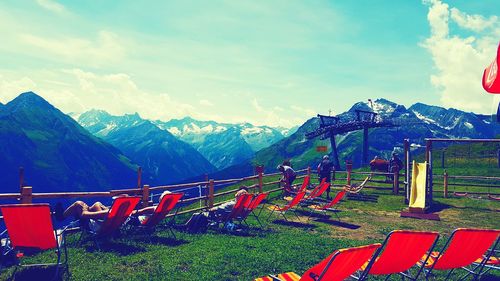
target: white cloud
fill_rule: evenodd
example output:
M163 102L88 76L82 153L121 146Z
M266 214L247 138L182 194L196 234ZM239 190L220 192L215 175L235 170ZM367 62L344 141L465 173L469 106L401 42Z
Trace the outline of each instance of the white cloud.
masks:
M36 0L37 4L45 9L58 14L63 14L67 13L67 11L65 7L61 4L51 0Z
M487 19L480 15L469 15L462 12L456 8L451 8L451 17L460 27L474 31L479 32L485 29L489 28L498 24L498 16L492 16Z
M23 92L29 91L35 88L36 86L35 82L28 77L24 77L20 79L10 81L6 79L0 74L0 102L4 103L4 104L8 102L14 98L18 95Z
M215 105L214 104L208 100L205 99L201 99L199 102L200 105L205 106L211 107Z
M316 114L314 110L306 108L301 107L299 106L293 105L289 107L291 108L291 109L300 114L309 118L316 116Z
M48 53L57 56L58 59L62 58L74 62L85 64L105 65L110 62L117 61L123 58L125 54L125 49L118 36L112 32L104 31L100 31L94 40L75 37L66 37L52 38L44 36L39 36L27 33L19 35L19 38L23 43L28 45L37 49L37 53Z
M440 92L442 105L469 111L488 113L491 101L491 97L484 92L481 85L481 79L484 68L489 64L494 57L500 30L500 23L496 17L491 17L487 19L480 15L469 15L454 8L450 10L448 5L437 0L423 2L429 5L428 19L432 34L421 45L431 53L437 72L430 77L432 85ZM474 31L483 30L481 34L477 33L472 36L465 37L458 34L449 34L450 12L452 21L462 28Z

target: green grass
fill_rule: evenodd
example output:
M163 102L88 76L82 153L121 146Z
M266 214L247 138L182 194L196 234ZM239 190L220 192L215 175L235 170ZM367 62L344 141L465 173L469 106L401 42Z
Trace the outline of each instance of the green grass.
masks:
M197 234L177 233L177 240L169 238L165 229L161 227L151 236L125 234L120 238L109 241L99 251L89 240L81 245L77 243L78 234L68 236L71 280L248 280L271 273L290 271L301 273L325 257L336 249L383 241L384 237L393 229L406 229L439 231L443 236L438 244L442 245L452 230L458 227L500 228L499 202L466 198L437 198L436 202L442 222L399 218L399 212L405 208L402 196L391 195L389 192L372 190L364 193L379 195L378 203L370 203L350 200L342 202L339 214L343 222L359 228L352 229L330 224L312 221L302 227L283 225L272 221L263 229L258 228L255 221L249 220L253 226L247 236L229 234L211 230L206 234ZM53 254L44 253L24 259L30 262L47 262ZM29 280L34 277L33 273L25 271L17 280ZM13 270L9 269L0 275L0 279L5 279ZM483 280L493 280L500 275L495 275ZM178 217L179 223L189 216ZM261 218L267 217L268 213L264 211ZM40 278L39 272L35 277Z

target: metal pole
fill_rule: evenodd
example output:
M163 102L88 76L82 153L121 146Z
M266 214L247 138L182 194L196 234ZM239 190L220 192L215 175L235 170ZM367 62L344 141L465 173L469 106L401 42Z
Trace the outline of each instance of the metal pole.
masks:
M406 169L405 170L405 204L409 204L410 190L410 161L411 163L410 155L410 150L409 139L404 139L405 160Z
M330 137L331 146L332 148L333 158L335 162L334 165L336 170L340 170L340 165L337 148L335 139L335 135L333 133Z
M362 161L361 166L365 166L368 162L369 145L368 138L368 127L364 127L363 130L363 150Z

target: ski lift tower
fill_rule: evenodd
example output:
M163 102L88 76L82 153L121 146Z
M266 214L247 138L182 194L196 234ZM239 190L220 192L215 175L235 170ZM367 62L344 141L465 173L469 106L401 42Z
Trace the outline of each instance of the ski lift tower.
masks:
M395 127L399 126L396 120L387 119L383 119L376 113L372 111L356 110L352 113L343 114L340 116L327 116L318 114L320 121L320 127L313 131L306 133L306 138L311 139L318 137L323 140L330 139L332 150L332 155L336 169L340 171L340 163L335 138L336 135L359 130L363 130L363 146L362 165L368 164L368 153L369 149L368 134L370 128L383 127Z

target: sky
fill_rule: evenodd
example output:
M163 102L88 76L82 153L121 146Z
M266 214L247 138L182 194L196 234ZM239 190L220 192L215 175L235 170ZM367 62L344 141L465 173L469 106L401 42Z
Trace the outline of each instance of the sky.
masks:
M254 1L102 1L8 0L0 2L0 102L5 104L22 92L33 90L65 113L81 113L94 108L105 110L114 115L137 112L144 118L166 120L188 116L198 119L222 122L249 122L253 124L288 127L299 125L317 114L340 113L349 109L353 103L370 99L385 98L406 106L419 102L480 113L490 114L497 108L493 106L493 96L485 93L481 85L482 71L494 58L500 37L500 0L468 1L440 1L436 0L414 1Z

